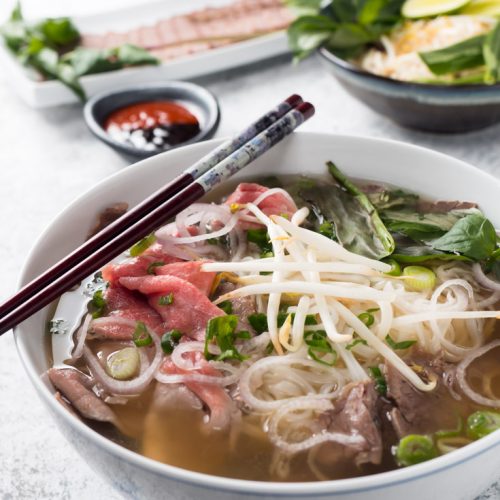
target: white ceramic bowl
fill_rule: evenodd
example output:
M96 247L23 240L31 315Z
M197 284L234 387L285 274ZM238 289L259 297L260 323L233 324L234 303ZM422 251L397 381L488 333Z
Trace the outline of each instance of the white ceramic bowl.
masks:
M420 465L367 477L315 483L268 483L237 480L205 475L162 464L138 455L102 437L68 412L53 397L53 389L45 385L39 377L48 367L49 354L44 341L49 309L45 308L16 328L15 334L19 354L32 382L68 440L94 469L128 498L217 500L289 498L306 499L330 498L356 500L382 499L387 500L470 500L500 476L500 432L494 433L462 449ZM477 201L496 226L500 227L500 212L496 209L500 196L500 181L460 161L432 151L401 143L365 138L309 133L295 133L244 171L244 176L275 173L323 173L325 160L332 160L351 176L390 183L438 198ZM100 209L115 201L125 201L134 205L222 141L212 140L159 155L136 164L103 181L64 210L52 223L36 243L22 272L21 283L25 283L82 242Z

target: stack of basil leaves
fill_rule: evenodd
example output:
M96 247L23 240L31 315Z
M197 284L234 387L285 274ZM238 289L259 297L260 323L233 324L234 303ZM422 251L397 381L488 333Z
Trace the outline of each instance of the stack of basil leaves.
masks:
M432 202L421 200L419 196L397 189L392 189L377 185L368 185L361 188L353 183L332 163L328 161L327 166L334 183L325 183L313 179L301 180L296 188L291 190L299 206L305 204L311 211L309 222L314 230L338 242L350 251L370 258L379 259L390 257L398 262L406 264L419 263L436 260L457 260L481 262L487 271L495 270L500 253L495 228L475 204L466 202Z
M9 20L0 27L0 32L6 45L23 65L33 68L46 79L57 79L67 86L84 101L85 94L79 79L81 76L115 70L130 66L149 64L158 64L159 60L142 48L129 44L125 44L117 48L99 50L79 46L80 38L80 33L69 18L49 18L36 23L29 23L25 21L20 6L16 5Z
M334 0L325 6L317 0L287 0L288 4L299 12L299 16L290 26L288 30L289 44L297 60L303 59L321 46L343 59L354 59L360 56L370 47L382 47L380 37L396 27L404 20L401 10L404 0ZM500 26L498 22L489 33L469 38L445 48L419 53L420 57L435 77L418 83L443 84L460 84L481 83L492 84L500 81Z

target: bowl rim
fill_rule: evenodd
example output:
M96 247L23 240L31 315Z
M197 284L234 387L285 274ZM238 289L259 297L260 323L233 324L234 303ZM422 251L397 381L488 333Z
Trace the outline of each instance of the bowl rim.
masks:
M98 93L88 99L83 108L83 114L85 122L92 134L109 146L133 157L143 159L160 154L204 140L213 136L219 124L221 115L219 101L211 91L197 84L180 80L170 80L165 82L156 82L123 86ZM183 89L190 96L196 96L206 104L208 110L206 123L195 136L188 140L167 150L159 152L153 151L147 151L118 141L111 137L97 120L94 115L95 108L103 101L123 94L132 93L139 95L146 93L146 99L148 91L161 91L166 93L167 100L169 91ZM133 98L129 104L133 104L142 100Z
M49 409L80 435L113 456L156 475L191 486L216 491L238 494L246 493L261 494L277 498L314 497L337 497L348 494L356 494L391 487L425 478L467 462L493 448L500 446L500 429L462 448L424 463L371 475L345 479L311 482L271 482L237 479L196 472L153 460L128 449L99 434L65 409L54 397L32 364L21 337L22 323L14 328L14 337L18 354L32 384ZM315 137L325 141L331 141L333 137L337 140L355 143L359 141L368 144L384 144L389 147L399 146L410 152L424 152L433 156L451 161L458 167L472 175L482 177L484 181L493 182L500 192L500 179L461 160L429 148L394 140L352 135L302 131L296 132L306 140ZM84 192L55 215L35 241L26 258L20 272L17 289L25 283L29 263L36 258L38 245L71 207L94 191L112 183L115 177L142 170L144 162L153 161L153 158L146 158L125 170L121 170L103 179ZM169 155L182 155L185 149L194 150L218 146L228 138L217 138L200 144L193 144L161 153L156 156Z
M375 82L380 82L400 88L412 89L418 91L434 91L438 93L455 93L460 94L472 91L483 92L492 92L500 89L500 83L490 84L479 84L481 83L455 85L435 84L414 82L398 80L372 73L365 70L346 60L341 58L330 51L325 47L319 47L316 52L324 59L330 62L341 69L362 78L369 79Z

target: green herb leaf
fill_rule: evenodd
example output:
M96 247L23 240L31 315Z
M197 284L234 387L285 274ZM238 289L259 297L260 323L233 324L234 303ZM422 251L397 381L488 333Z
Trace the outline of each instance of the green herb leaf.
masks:
M103 290L100 289L95 292L90 303L90 307L92 312L92 317L95 319L101 317L104 313L106 309L107 305L106 301L103 296Z
M368 310L364 312L359 314L358 317L367 327L369 327L373 325L375 321L374 315L371 313L376 312L380 309L378 308L374 308L372 309L368 309Z
M432 51L422 52L418 54L422 60L432 72L437 75L442 75L480 66L484 64L483 47L486 39L486 35L479 35L445 48Z
M291 49L295 56L296 60L304 59L329 39L336 30L338 25L331 18L321 15L316 16L303 16L292 22L288 29L288 41Z
M116 49L116 56L119 62L124 66L132 66L148 64L149 65L155 65L160 64L160 60L154 56L146 50L141 47L131 44L123 44Z
M407 349L413 345L417 342L416 340L412 340L397 342L394 341L389 334L384 338L389 346L394 350L402 350Z
M284 3L295 12L298 16L307 15L314 15L319 13L321 6L322 0L284 0Z
M385 396L387 392L387 384L386 380L378 366L370 367L368 369L370 375L374 380L375 384L375 388L379 394Z
M500 81L500 23L497 22L494 28L487 34L483 47L483 54L486 67L485 79L486 83L493 84Z
M248 316L247 319L250 324L257 334L261 334L268 331L267 315L263 313L255 313ZM278 313L277 320L277 326L279 327L283 326L284 323L289 314L289 313L282 311ZM305 325L316 325L317 321L315 315L306 315L305 320ZM292 324L295 317L295 313L291 313Z
M142 239L131 247L129 252L132 257L136 257L140 255L148 249L151 245L155 243L156 239L155 234L151 234Z
M175 348L178 344L183 334L178 329L174 329L167 332L162 336L161 341L161 345L162 349L165 354L171 354Z
M238 350L234 344L234 342L237 337L236 329L238 324L238 316L234 315L226 315L213 318L207 323L204 354L206 359L212 359L213 357L209 352L209 343L214 339L219 349L220 347L221 354L215 358L216 360L233 359L240 361L247 359L247 356L242 355Z
M349 350L350 350L359 344L364 345L368 345L367 341L363 339L359 338L357 338L352 341L352 342L347 345L346 344L346 349Z
M304 341L308 348L308 354L314 361L327 366L333 366L336 364L338 355L329 342L325 331L321 330L317 330L313 331L304 332Z
M171 305L174 301L174 295L172 292L167 295L161 296L158 301L158 305L163 306Z
M153 262L147 266L147 274L154 275L156 275L155 269L158 267L161 267L165 265L166 264L162 261L155 261L157 262Z
M139 321L136 325L133 335L133 341L136 347L143 347L152 344L153 340L144 322Z
M461 219L443 236L432 243L432 247L438 250L456 253L458 253L475 260L482 260L488 258L496 248L496 242L497 242L495 229L491 222L483 216L478 214L471 214Z
M222 302L217 306L221 309L227 314L232 314L233 310L232 302L228 300Z
M44 35L47 41L59 47L68 45L76 42L79 40L80 36L79 32L70 19L66 17L62 17L60 18L50 18L45 20L38 24L36 28Z
M261 229L249 229L247 232L247 241L255 244L259 247L262 252L272 252L272 245L268 234L267 229L263 228Z
M499 429L500 429L500 413L485 410L483 411L477 411L468 416L467 423L467 436L473 439L479 439Z

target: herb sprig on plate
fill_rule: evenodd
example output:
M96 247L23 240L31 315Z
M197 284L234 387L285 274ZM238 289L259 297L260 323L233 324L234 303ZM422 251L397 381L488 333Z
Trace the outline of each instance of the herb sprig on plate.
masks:
M66 17L45 19L37 23L28 23L24 18L19 3L12 12L9 20L0 27L0 34L3 38L6 45L23 65L33 68L46 79L55 79L60 81L69 88L81 99L85 100L85 93L80 81L81 76L115 70L130 66L149 64L159 64L159 60L147 51L134 45L126 44L110 49L95 49L78 46L82 36L71 20Z

